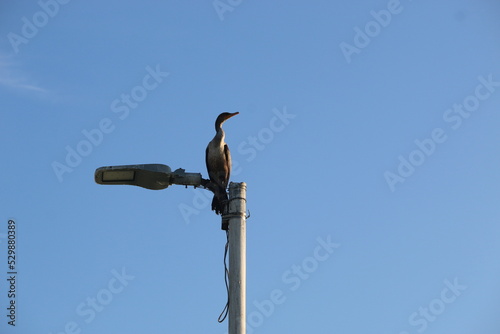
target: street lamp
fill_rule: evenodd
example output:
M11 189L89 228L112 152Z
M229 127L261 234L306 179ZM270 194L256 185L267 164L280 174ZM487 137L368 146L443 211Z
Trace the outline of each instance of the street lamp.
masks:
M228 230L229 258L229 334L246 334L246 184L231 182L229 186L229 197L227 209L222 216L222 229ZM162 164L142 164L138 165L109 166L97 168L94 177L96 183L104 185L132 185L154 190L164 189L173 184L198 187L210 190L215 193L214 187L210 181L202 178L201 173L186 173L184 169L178 169L172 172L170 167Z
M178 169L173 172L169 166L161 164L143 164L141 165L126 165L101 167L96 169L95 176L96 183L106 185L134 185L153 190L157 190L164 189L173 184L206 188L210 180L203 179L200 173L186 173L184 169Z

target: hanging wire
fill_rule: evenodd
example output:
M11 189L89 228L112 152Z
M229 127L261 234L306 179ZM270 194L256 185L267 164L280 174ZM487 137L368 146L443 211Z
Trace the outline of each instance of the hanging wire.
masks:
M229 232L230 231L226 230L226 241L224 253L224 277L227 294L227 301L225 306L220 315L219 314L218 322L221 323L225 320L228 314L229 310L229 303L230 299L229 294L229 289L228 280L229 272L227 266L227 260L226 262L229 245Z

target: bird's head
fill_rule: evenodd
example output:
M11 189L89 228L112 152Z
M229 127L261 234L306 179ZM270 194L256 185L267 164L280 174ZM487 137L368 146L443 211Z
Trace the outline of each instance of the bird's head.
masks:
M224 112L225 113L221 113L217 118L215 123L215 127L216 131L221 127L222 123L223 123L228 119L234 116L239 114L239 112L232 113Z

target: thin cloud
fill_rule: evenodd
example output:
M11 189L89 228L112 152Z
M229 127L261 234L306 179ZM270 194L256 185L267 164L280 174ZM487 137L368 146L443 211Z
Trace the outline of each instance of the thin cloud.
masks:
M0 86L12 89L21 92L41 94L48 94L49 92L45 89L36 84L29 76L17 69L16 64L8 61L0 55Z
M38 93L48 93L48 91L40 87L33 84L27 83L25 79L17 77L8 76L4 76L3 72L0 78L0 85L6 86L7 87L24 91L30 91Z

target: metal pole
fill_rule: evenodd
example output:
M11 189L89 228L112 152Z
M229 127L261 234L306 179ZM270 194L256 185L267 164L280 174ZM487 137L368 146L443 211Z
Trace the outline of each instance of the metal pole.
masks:
M231 182L229 186L229 208L228 212L229 224L229 334L246 334L246 215L246 185L244 182L240 183L235 183Z

